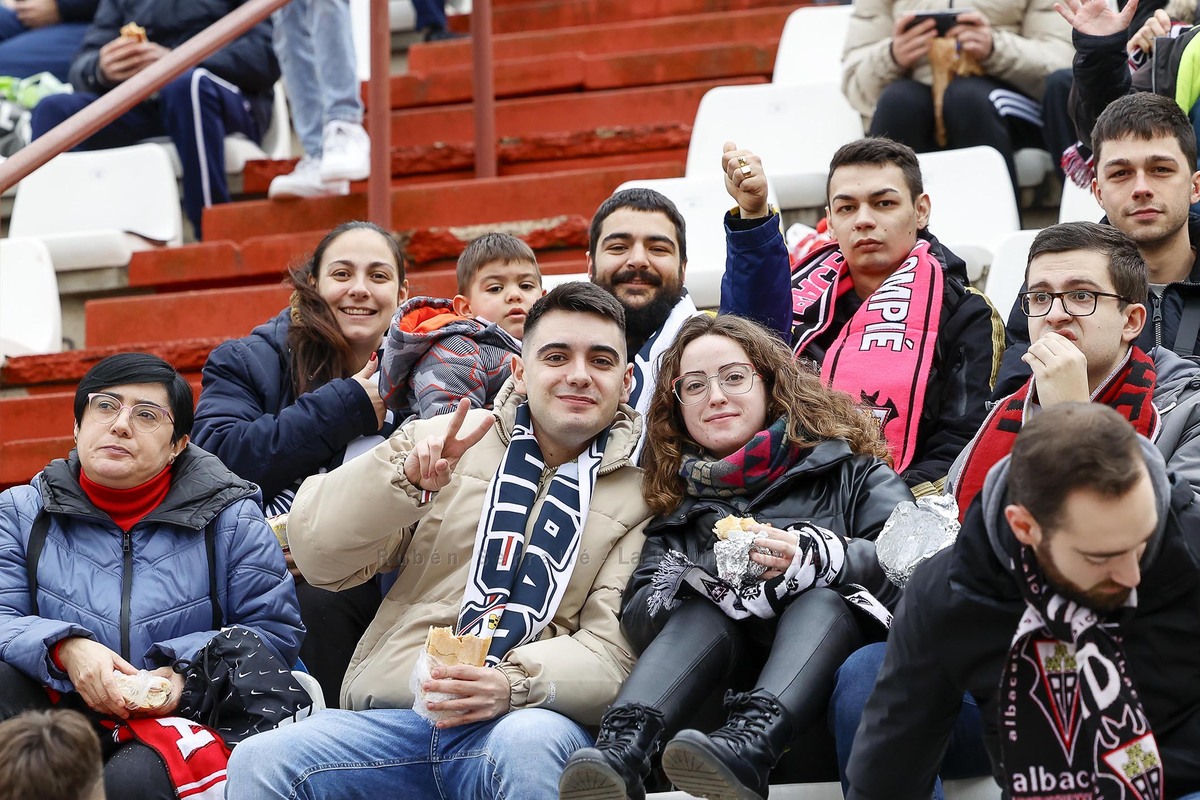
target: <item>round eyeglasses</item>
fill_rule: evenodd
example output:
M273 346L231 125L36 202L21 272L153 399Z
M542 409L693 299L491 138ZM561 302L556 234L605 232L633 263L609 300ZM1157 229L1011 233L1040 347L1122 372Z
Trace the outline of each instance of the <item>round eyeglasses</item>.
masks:
M173 422L173 418L166 409L154 404L142 403L127 406L114 396L103 393L90 393L88 397L88 412L95 421L102 424L109 424L116 420L125 409L130 409L130 425L139 432L148 433L155 431L166 421Z
M1131 299L1118 294L1088 290L1071 290L1062 292L1028 291L1019 294L1021 311L1028 317L1034 318L1046 316L1050 313L1054 300L1059 299L1066 314L1075 317L1089 316L1095 312L1100 297L1110 297L1125 303L1131 303Z
M726 394L743 394L749 392L753 386L754 378L759 377L750 363L732 363L721 367L715 375L709 375L699 372L690 372L674 380L672 386L675 395L681 404L690 405L703 401L709 394L712 380L717 380L722 392Z

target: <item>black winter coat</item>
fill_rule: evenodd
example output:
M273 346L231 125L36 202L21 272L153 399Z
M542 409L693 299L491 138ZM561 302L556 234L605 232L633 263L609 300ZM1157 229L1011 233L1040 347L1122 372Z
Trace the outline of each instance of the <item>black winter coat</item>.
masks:
M979 704L985 743L994 766L997 762L1000 683L1010 644L1025 607L1012 564L1019 546L1003 518L1007 481L1007 459L992 469L981 495L971 505L956 543L917 569L907 586L888 638L885 662L858 729L848 770L850 800L927 800L965 692L969 691ZM1137 610L1132 622L1123 626L1126 661L1162 753L1168 798L1200 791L1200 507L1187 483L1167 476L1161 457L1149 442L1142 443L1161 508L1159 528L1142 558Z
M101 94L115 88L101 76L98 65L100 48L120 35L120 27L134 21L145 29L149 41L173 50L243 4L246 0L101 0L69 72L69 82L79 91ZM280 69L273 50L271 22L268 18L203 61L199 65L238 87L249 102L261 137L269 125L273 100L273 86L280 76Z
M854 454L844 440L830 440L817 444L777 481L757 495L733 498L699 498L688 496L676 512L655 518L645 530L646 541L637 567L626 588L621 611L622 630L640 653L663 627L669 614L649 615L647 603L652 593L651 581L664 555L672 549L683 553L693 562L716 575L714 522L727 515L752 516L758 521L783 529L805 521L850 539L847 560L837 584L859 583L891 609L898 600L900 591L888 580L876 558L874 540L896 505L914 498L902 479L885 463L873 457Z
M289 310L255 328L249 337L225 342L211 352L202 373L202 390L196 412L193 442L219 457L234 473L259 485L266 505L295 482L339 463L341 454L353 439L379 432L376 414L367 393L352 378L336 379L295 399L288 351Z

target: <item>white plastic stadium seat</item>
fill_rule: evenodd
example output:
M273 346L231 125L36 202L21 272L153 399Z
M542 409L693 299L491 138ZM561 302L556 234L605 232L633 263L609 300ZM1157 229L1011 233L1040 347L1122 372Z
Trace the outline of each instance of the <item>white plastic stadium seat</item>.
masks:
M776 84L798 84L816 82L830 82L841 85L842 77L842 58L847 29L853 9L853 5L830 5L826 6L808 6L797 9L790 14L785 24L778 47L772 81Z
M992 261L996 248L1005 235L1020 229L1018 207L1005 161L999 152L989 147L974 147L919 154L924 187L931 199L930 231L944 244L966 261L971 280L977 280Z
M178 187L168 154L159 145L142 143L131 147L61 154L21 181L13 206L9 232L12 237L37 237L45 242L57 271L128 265L132 252L160 245L182 243L182 220Z
M726 250L723 220L725 212L737 205L725 190L719 159L715 157L709 174L699 177L629 181L621 185L618 190L639 187L655 190L669 198L676 206L684 219L686 227L686 247L688 262L685 279L685 285L698 308L717 308L720 303L720 286L725 267ZM768 201L775 203L774 193L768 185Z
M1011 234L999 244L984 287L985 293L1002 317L1006 319L1023 284L1028 252L1039 230L1023 230Z
M0 238L0 363L7 357L13 356L59 352L62 348L60 299L54 266L46 246L36 238Z
M1064 182L1061 198L1058 222L1086 221L1099 222L1104 215L1104 210L1099 204L1090 188L1086 189L1079 187L1068 177Z
M863 136L861 116L848 104L837 81L785 85L775 84L717 87L707 92L701 100L693 126L685 174L689 178L721 175L721 156L725 142L730 141L760 156L782 209L825 207L825 184L830 158L840 146Z

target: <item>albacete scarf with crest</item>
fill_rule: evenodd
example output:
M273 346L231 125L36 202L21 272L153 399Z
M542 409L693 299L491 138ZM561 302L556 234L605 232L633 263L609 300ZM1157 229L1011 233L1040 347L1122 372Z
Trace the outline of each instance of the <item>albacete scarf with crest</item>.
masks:
M863 303L844 326L820 362L822 377L831 388L846 392L872 410L886 439L897 473L910 467L916 455L918 431L940 323L944 278L940 262L929 252L930 242L919 239L906 258ZM799 358L806 347L832 324L838 299L854 290L854 283L841 251L836 243L816 251L805 263L794 266L792 276L793 314L793 350Z
M1016 437L1029 416L1036 390L1034 379L1030 378L1018 391L998 402L966 450L965 462L954 492L959 510L960 522L964 519L971 502L981 490L988 471L1011 451ZM1159 414L1153 403L1156 375L1153 361L1148 354L1132 346L1125 359L1119 363L1091 396L1091 401L1110 406L1130 420L1137 432L1153 442L1159 434L1160 424Z
M1045 578L1031 547L1023 546L1017 559L1016 578L1027 607L1012 640L1001 681L998 714L1001 768L1011 800L1163 800L1164 776L1159 749L1126 663L1121 626L1132 618L1137 602L1136 589L1123 607L1103 615L1058 594Z
M610 429L603 430L575 460L560 465L550 482L537 517L530 526L529 517L536 502L546 464L534 433L528 403L518 405L514 426L506 452L489 485L474 542L470 571L457 626L457 634L492 638L485 663L495 667L512 648L534 641L553 618L565 593L579 556L591 499Z

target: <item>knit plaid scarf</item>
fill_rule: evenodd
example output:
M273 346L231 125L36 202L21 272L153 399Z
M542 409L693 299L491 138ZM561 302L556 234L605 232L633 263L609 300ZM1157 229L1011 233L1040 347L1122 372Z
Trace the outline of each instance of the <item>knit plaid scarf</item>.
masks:
M964 519L970 503L982 488L988 471L1011 451L1016 437L1028 416L1036 391L1034 379L1030 378L1018 391L998 402L966 450L963 468L955 489L955 498L958 505L960 521ZM1160 427L1159 413L1153 404L1156 375L1153 360L1139 348L1132 347L1124 360L1119 363L1091 396L1091 401L1108 405L1129 419L1139 433L1152 441L1157 438Z
M1065 798L1084 800L1160 800L1164 797L1162 764L1157 744L1125 662L1120 625L1131 617L1137 601L1136 589L1123 608L1099 618L1094 611L1059 595L1046 580L1030 547L1022 547L1018 561L1018 583L1027 607L1015 633L1001 680L999 714L1001 767L1011 800L1047 800Z
M788 417L783 415L768 428L754 435L741 449L722 459L706 459L696 455L685 455L680 470L688 494L697 497L714 497L725 498L755 493L770 485L799 460L801 448L787 439Z

